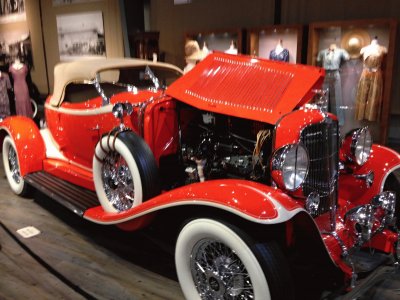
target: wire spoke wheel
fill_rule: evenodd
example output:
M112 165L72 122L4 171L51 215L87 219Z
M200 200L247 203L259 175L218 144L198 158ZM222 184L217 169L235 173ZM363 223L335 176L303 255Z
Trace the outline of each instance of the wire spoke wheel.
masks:
M285 257L282 253L278 244L272 241L257 242L250 236L234 225L223 221L206 218L199 218L188 221L181 230L178 236L175 251L175 261L178 278L186 299L219 300L243 300L247 299L260 300L293 300L293 286L288 265Z
M8 152L8 161L9 167L13 180L18 184L20 183L21 179L20 170L19 166L16 152L14 148L13 147L9 147Z
M199 294L202 299L254 299L254 293L251 280L247 270L243 263L235 253L235 252L226 245L216 240L204 239L197 243L193 249L191 256L191 268L194 281Z
M110 212L120 212L129 210L139 205L144 201L153 197L160 193L157 164L151 150L143 139L132 132L128 131L117 134L113 132L101 138L96 146L93 161L93 178L97 195L100 203L105 211Z
M130 171L128 165L123 157L117 152L113 151L113 152L108 153L104 160L102 167L102 179L104 183L104 190L110 202L112 203L113 207L119 211L123 211L131 208L134 202L135 192L134 184L131 172Z

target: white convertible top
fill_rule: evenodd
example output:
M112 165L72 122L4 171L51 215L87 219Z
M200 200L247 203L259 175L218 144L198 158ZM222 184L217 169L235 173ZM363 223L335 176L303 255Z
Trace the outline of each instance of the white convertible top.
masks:
M163 68L169 69L182 75L182 70L171 64L139 59L119 58L104 58L102 59L94 59L60 63L55 66L54 71L54 88L52 97L49 103L53 106L58 106L62 101L64 96L65 88L70 82L82 82L95 79L96 73L107 70L128 67L137 67L144 66Z

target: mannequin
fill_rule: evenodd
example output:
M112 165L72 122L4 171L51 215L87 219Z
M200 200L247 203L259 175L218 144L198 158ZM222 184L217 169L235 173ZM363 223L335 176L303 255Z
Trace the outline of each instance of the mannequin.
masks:
M232 39L229 49L225 51L225 53L237 55L238 54L238 50L235 45L235 43Z
M384 57L387 52L387 48L378 44L378 37L372 38L371 44L364 47L360 50L360 55L362 56L364 67L357 87L356 102L356 119L361 120L365 119L371 121L375 121L379 120L380 114L383 90L383 83L381 67Z
M28 74L28 69L26 65L21 62L19 58L16 58L14 62L10 65L9 71L13 78L14 82L15 106L16 110L16 114L28 117L32 117L33 114L31 105L29 92L26 80L27 72Z
M329 90L329 111L337 115L339 121L339 125L343 125L345 120L344 119L344 114L342 102L342 90L340 74L340 69L342 62L350 59L350 56L346 50L339 48L335 43L331 43L327 49L321 50L318 54L317 58L317 62L322 65L326 72L324 81L323 88Z
M185 74L194 68L196 64L204 58L203 52L200 49L198 42L195 40L190 40L186 42L185 47L185 53L186 57L185 58L186 62L186 66L184 68L183 73Z
M284 48L282 44L282 40L280 39L275 47L276 48L270 51L269 59L279 61L289 62L289 53L288 49Z
M7 73L3 72L0 71L0 117L4 118L10 115L10 106L8 94L8 90L12 89L11 88L11 85L9 77Z

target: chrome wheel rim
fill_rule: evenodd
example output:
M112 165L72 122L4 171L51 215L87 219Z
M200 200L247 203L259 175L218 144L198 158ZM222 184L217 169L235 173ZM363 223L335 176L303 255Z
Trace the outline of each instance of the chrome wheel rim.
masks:
M13 179L17 184L19 184L21 180L20 169L19 167L17 155L15 150L11 145L8 150L8 160L10 172Z
M119 211L124 211L131 208L134 203L134 195L135 197L134 189L133 178L126 161L121 155L116 152L111 152L104 157L104 162L102 166L102 178L104 185L104 190L106 195L108 199L115 209Z
M193 279L201 299L254 299L254 292L251 280L247 270L243 263L233 250L226 245L218 241L209 239L204 239L196 243L191 254L191 270Z

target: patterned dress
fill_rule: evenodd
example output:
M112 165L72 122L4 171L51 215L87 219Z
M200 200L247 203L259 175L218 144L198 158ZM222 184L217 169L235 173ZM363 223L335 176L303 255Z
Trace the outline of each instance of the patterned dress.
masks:
M8 90L11 89L11 85L9 77L7 73L1 72L0 77L0 117L5 117L10 115L10 106L8 94Z
M15 106L16 110L16 114L29 117L33 117L33 114L28 87L26 82L26 78L28 71L27 65L24 65L20 68L16 68L12 64L9 69L10 74L12 74L14 82Z
M381 108L383 89L383 83L381 65L386 51L386 47L382 47L376 54L372 54L364 58L364 66L357 88L356 101L355 116L356 120L361 120L365 119L371 121L375 121L379 120Z

